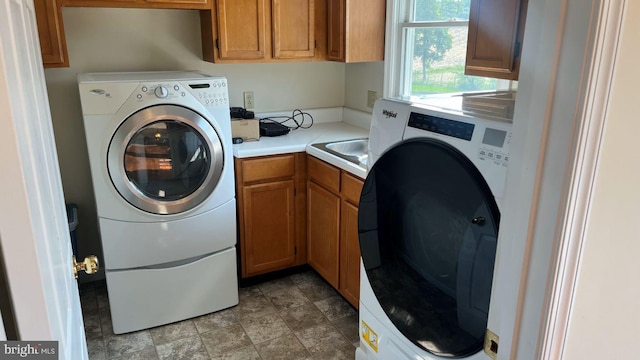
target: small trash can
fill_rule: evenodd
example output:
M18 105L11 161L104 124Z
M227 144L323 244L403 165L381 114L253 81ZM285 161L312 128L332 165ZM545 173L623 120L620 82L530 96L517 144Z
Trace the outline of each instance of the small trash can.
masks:
M78 224L78 209L77 205L72 203L73 204L66 204L66 209L71 240L73 255L78 259L77 241L77 237L76 228Z

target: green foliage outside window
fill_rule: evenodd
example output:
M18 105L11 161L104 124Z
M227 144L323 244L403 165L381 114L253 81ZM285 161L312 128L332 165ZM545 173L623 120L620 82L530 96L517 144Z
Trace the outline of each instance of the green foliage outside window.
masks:
M436 27L414 28L413 33L413 61L411 65L411 70L412 95L417 96L435 93L440 93L496 89L496 79L491 79L464 75L464 56L466 52L466 33L467 27ZM469 14L470 0L415 0L414 17L412 22L432 22L443 21L468 20Z

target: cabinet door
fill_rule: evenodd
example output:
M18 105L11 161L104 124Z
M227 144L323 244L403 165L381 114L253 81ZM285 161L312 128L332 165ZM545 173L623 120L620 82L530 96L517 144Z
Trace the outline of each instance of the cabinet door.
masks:
M52 67L69 67L68 60L65 37L60 8L57 0L34 0L34 4L42 57L45 68Z
M315 53L315 27L314 0L273 0L272 5L273 49L273 58L300 58L313 57Z
M295 261L294 184L294 180L287 180L254 185L245 186L242 191L244 236L245 256L243 270L243 276L250 276L281 269L291 266Z
M348 202L342 201L341 218L340 261L340 284L339 291L354 307L358 308L359 303L360 267L360 251L358 235L358 208Z
M217 0L218 39L216 39L220 59L227 60L256 59L264 59L266 42L265 38L266 34L265 27L265 0Z
M307 260L310 265L334 287L338 289L339 281L339 242L340 198L313 182L309 180L307 191Z
M469 75L484 76L512 80L518 79L520 51L526 14L527 0L472 0L470 10L465 74Z

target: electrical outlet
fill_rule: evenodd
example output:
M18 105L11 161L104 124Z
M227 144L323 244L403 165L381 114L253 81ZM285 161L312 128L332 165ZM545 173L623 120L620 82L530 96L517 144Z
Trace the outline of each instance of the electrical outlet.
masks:
M248 110L249 109L253 109L255 104L254 101L254 95L253 91L247 91L243 93L244 95L244 108Z
M377 99L377 93L374 91L369 90L367 94L367 107L372 108L374 107L375 102Z

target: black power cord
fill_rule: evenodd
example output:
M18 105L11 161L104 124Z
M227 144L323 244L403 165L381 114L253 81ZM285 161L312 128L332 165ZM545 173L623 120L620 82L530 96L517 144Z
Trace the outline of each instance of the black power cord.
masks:
M294 109L291 116L275 116L267 117L260 119L260 122L272 122L280 124L286 126L290 129L294 130L299 129L306 129L310 128L313 124L313 117L308 113L302 111L298 109ZM284 124L292 120L295 124L295 126L291 126ZM310 124L305 125L305 121L310 118Z

